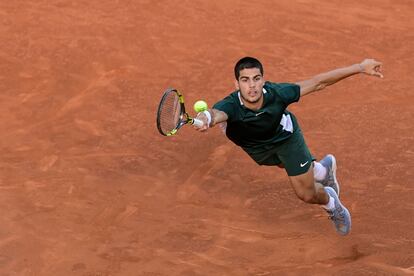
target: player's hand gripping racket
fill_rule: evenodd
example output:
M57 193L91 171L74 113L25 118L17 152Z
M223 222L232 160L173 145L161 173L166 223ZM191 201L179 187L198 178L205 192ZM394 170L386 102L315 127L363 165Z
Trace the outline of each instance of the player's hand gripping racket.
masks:
M203 126L203 122L200 120L191 118L185 110L184 99L182 95L176 89L170 88L164 92L162 97L158 108L157 117L157 127L159 131L162 135L169 136L176 134L181 127L186 124L193 124L200 127Z

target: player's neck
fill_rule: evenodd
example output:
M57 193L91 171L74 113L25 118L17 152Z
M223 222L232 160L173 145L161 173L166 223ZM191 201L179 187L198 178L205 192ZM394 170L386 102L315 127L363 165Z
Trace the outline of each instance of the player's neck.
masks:
M261 96L259 100L260 101L254 102L256 103L249 102L242 98L243 103L246 108L253 110L258 110L262 107L263 103L263 98L265 97Z

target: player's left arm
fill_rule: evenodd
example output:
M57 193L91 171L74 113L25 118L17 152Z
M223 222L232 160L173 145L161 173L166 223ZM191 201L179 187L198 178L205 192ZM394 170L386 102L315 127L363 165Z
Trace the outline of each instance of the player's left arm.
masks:
M378 77L383 78L381 70L382 63L377 61L373 59L364 59L361 63L337 69L323 73L317 75L307 80L296 82L296 84L300 86L300 95L303 96L322 89L344 79L356 74L362 73Z

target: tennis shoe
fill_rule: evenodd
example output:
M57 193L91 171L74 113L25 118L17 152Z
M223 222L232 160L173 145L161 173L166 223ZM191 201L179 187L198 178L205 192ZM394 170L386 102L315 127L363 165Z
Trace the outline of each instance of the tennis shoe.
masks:
M319 162L326 168L327 172L325 177L326 178L321 181L317 181L320 183L325 187L329 187L333 188L338 196L339 197L340 190L338 181L337 180L336 175L336 171L337 167L335 158L332 154L328 154Z
M345 206L341 203L334 189L330 187L325 187L325 191L334 199L334 208L332 209L327 209L325 208L329 215L329 217L333 222L335 224L336 230L339 234L343 235L347 235L350 232L351 228L351 216L349 212Z

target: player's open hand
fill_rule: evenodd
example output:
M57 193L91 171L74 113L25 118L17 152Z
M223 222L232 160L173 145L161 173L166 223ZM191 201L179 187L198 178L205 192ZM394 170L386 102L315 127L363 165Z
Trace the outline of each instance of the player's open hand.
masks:
M360 64L361 69L363 73L373 76L379 77L382 78L384 77L382 73L381 74L382 63L377 61L373 59L364 59Z

